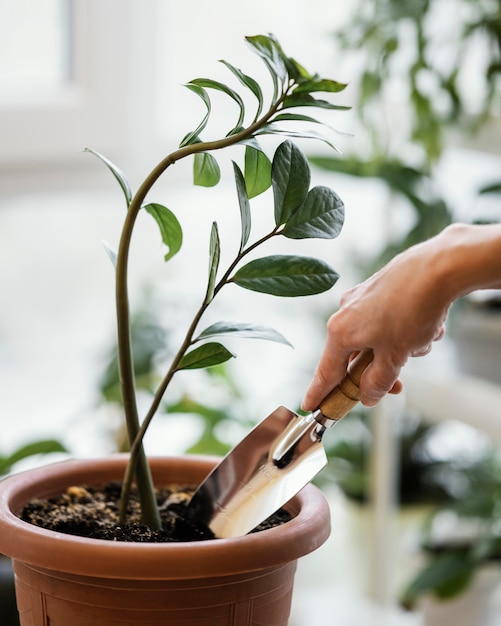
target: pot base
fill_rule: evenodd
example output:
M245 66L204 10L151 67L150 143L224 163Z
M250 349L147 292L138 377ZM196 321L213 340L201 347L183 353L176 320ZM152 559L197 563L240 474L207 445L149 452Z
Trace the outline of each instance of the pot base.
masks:
M22 626L87 626L94 624L101 626L165 625L174 626L206 625L215 626L287 626L289 616L296 562L269 570L207 580L158 581L111 580L74 576L42 570L17 562L14 566L18 607Z

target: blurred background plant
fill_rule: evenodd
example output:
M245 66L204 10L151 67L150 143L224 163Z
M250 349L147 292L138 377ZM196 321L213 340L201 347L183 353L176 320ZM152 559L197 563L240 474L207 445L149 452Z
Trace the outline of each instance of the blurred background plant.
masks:
M451 145L474 145L473 140L481 135L485 144L494 129L499 129L501 58L501 26L499 0L359 0L354 4L350 19L334 32L334 41L355 80L349 80L354 93L355 133L354 151L342 157L315 155L311 162L326 170L356 177L377 179L386 187L393 213L409 214L407 220L388 219L387 244L372 258L360 259L364 274L372 272L403 249L435 234L455 219L455 211L437 176L446 150ZM500 185L494 180L489 188L495 191Z
M396 501L399 508L418 505L435 506L449 502L459 497L468 497L471 469L482 464L491 445L482 437L470 448L471 441L454 446L442 445L457 433L457 428L463 427L452 420L432 424L425 416L407 410L393 421L392 434L394 448L397 456L396 461L397 474L394 478ZM370 421L370 413L363 406L351 412L349 420L341 421L336 427L336 436L326 438L326 448L329 459L328 467L318 476L321 485L336 484L349 499L362 504L367 504L371 497L371 455L374 449L374 433ZM464 432L461 441L465 441Z
M499 450L491 449L487 455L462 471L463 487L460 492L452 495L447 502L433 511L423 526L421 542L424 559L423 567L408 584L402 595L402 604L407 608L413 608L418 600L426 595L431 595L440 600L450 600L461 594L471 585L476 574L488 564L495 564L499 571L497 577L501 576L501 456Z
M42 439L24 444L12 452L5 454L0 454L0 478L15 469L17 464L29 459L37 463L40 461L40 457L48 455L67 454L68 450L63 443L55 439Z

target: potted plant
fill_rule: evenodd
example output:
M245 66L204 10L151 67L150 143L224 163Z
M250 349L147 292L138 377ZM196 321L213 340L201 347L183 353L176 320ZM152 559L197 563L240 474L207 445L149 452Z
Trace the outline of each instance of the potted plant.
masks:
M115 268L118 357L122 400L130 447L128 455L96 460L76 460L40 468L5 479L0 485L0 550L13 557L21 625L116 624L252 624L285 625L288 620L296 559L320 546L329 534L328 507L321 493L310 485L285 506L289 522L244 537L201 541L153 542L162 532L162 513L177 502L158 502L158 488L175 484L196 486L216 463L214 458L186 457L147 459L142 440L174 376L184 370L214 366L234 356L219 339L227 335L286 341L277 331L250 323L220 322L199 330L205 311L223 288L230 284L263 293L282 296L305 296L323 292L334 284L338 275L328 264L315 258L275 254L255 259L255 249L277 239L335 238L343 227L344 207L336 193L327 187L310 187L310 172L306 156L289 138L278 146L271 161L257 140L261 135L328 138L315 132L286 127L290 123L320 125L318 120L299 111L304 107L326 111L347 108L316 97L318 93L339 93L345 85L309 73L297 61L286 55L275 37L258 35L246 39L270 72L272 94L267 105L259 82L228 62L222 61L255 105L249 122L244 98L233 88L212 79L197 78L186 85L201 100L207 112L197 127L183 137L179 146L152 169L134 194L122 172L105 157L90 149L109 168L123 192L127 208L117 251L106 247ZM139 215L151 216L158 225L165 248L165 261L170 261L181 249L183 234L181 224L171 210L150 196L158 180L172 165L193 157L195 183L208 187L217 183L221 173L214 154L233 146L240 146L245 150L244 169L233 163L241 227L233 258L224 270L218 224L213 222L209 240L209 269L200 302L143 418L139 416L128 291L128 266L132 235ZM20 516L27 503L35 500L34 506L61 496L71 509L83 510L97 488L118 481L120 485L119 504L108 494L93 525L101 528L106 511L117 509L113 529L120 540L131 525L149 538L144 542L96 539L45 528L25 522ZM236 121L221 139L202 140L212 112L211 89L226 95L237 105ZM253 239L250 199L272 187L274 223L270 231ZM134 525L127 522L136 487L140 521Z
M423 526L421 543L422 551L422 567L407 584L401 596L401 604L408 609L416 607L422 608L426 626L437 626L444 623L453 623L463 626L474 624L481 626L490 626L498 610L493 603L493 598L501 583L501 534L500 521L501 489L499 453L494 450L462 473L463 485L456 495L445 504L434 509Z

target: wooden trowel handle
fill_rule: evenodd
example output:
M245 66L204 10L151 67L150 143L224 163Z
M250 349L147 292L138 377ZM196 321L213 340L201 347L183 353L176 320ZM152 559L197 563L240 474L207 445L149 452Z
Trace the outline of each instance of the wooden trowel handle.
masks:
M338 421L344 417L360 400L359 391L360 380L363 373L373 359L373 354L372 350L360 352L350 363L345 378L324 398L319 407L321 414L331 420Z

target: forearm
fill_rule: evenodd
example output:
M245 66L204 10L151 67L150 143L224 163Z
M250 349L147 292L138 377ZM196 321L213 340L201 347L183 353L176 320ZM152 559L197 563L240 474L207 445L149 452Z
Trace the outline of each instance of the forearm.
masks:
M456 224L447 228L438 235L401 253L370 278L346 292L341 299L341 307L328 321L326 345L303 403L303 409L315 408L329 390L343 378L350 355L357 351L371 349L374 354L374 360L362 377L360 390L362 402L372 405L390 390L397 391L402 387L398 379L401 368L410 356L421 356L430 351L432 342L442 338L450 305L458 298L478 289L501 287L501 225L472 225Z
M431 241L439 252L435 257L437 277L433 285L437 290L444 290L447 297L450 302L475 290L489 288L501 288L501 224L477 225L456 224L447 228Z

